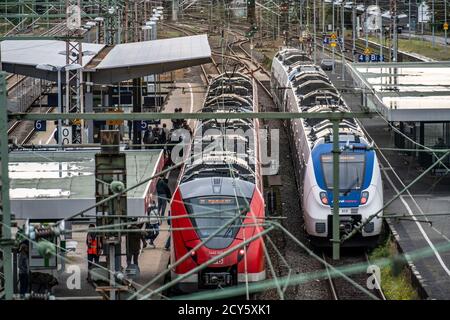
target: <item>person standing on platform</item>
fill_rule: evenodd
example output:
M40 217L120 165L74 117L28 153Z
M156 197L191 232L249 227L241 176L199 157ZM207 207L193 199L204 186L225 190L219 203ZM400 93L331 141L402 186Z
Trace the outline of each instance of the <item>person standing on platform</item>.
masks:
M178 128L178 123L179 119L171 119L172 125L173 130L179 129ZM174 113L178 113L179 111L179 109L177 108L175 108Z
M97 235L93 232L92 231L88 231L86 239L87 250L88 266L88 275L87 279L89 283L91 280L91 269L95 267L99 262L101 246L102 246L101 241ZM95 228L95 224L90 224L88 228L91 229Z
M158 215L158 209L154 202L153 202L147 211L149 217L149 221L146 226L147 232L147 238L149 242L148 243L151 247L155 248L156 247L154 243L155 239L158 237L160 229L160 221Z
M28 292L29 292L29 277L30 279L29 271L30 273L29 266L29 248L28 243L24 242L20 245L19 251L18 266L19 271L20 291L20 295L23 296Z
M158 202L158 213L160 217L163 217L165 214L167 203L167 201L170 201L172 194L168 185L168 180L164 178L160 178L157 183L156 190L157 188Z
M167 135L164 129L165 129L165 125L164 123L162 128L160 128L159 135L159 142L161 145L165 145L167 141ZM163 146L160 147L163 148Z
M130 227L130 231L127 236L127 249L126 253L127 267L128 269L133 263L139 269L138 259L141 249L141 242L145 242L144 233L138 225L133 225Z
M147 129L144 134L143 140L144 146L145 144L145 149L149 149L151 148L150 144L152 143L152 139L153 137L151 127Z
M167 129L167 125L165 122L162 126L162 130L165 137L165 141L168 141L169 140L169 136L170 132L168 128Z
M193 131L191 127L189 125L187 121L188 120L183 120L182 124L182 128L188 131L190 135L191 140L192 139Z

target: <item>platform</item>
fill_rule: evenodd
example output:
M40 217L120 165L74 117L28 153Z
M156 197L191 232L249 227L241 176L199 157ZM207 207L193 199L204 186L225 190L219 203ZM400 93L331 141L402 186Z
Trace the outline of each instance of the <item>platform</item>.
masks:
M412 186L410 190L412 197L405 193L395 201L385 210L385 214L407 214L411 219L400 220L388 219L389 225L401 252L412 257L408 261L412 276L420 288L421 297L431 299L450 299L450 251L438 250L439 246L450 242L450 226L448 216L436 216L426 217L424 213L446 212L450 203L450 178L441 178L427 175ZM410 183L417 177L420 166L413 156L395 151L383 151L384 157L380 158L383 176L385 202L395 196L405 185ZM375 141L379 147L390 148L395 148L392 134L383 118L361 119L361 124L367 132ZM347 72L345 83L341 79L341 65L338 61L336 73L327 72L333 83L339 88L345 87L350 88L355 88L351 75ZM361 111L361 99L359 94L354 92L343 93L344 99L353 111ZM417 253L426 251L425 256L419 257ZM398 180L397 175L401 178L402 183ZM421 110L425 113L431 111ZM432 222L432 226L426 222ZM414 220L413 215L417 215Z
M386 117L388 121L421 121L450 121L450 80L448 76L450 69L450 62L405 62L403 63L353 63L349 65L349 69L352 73L357 88L362 88L364 94L368 96L368 106L375 108Z
M59 219L66 218L78 212L95 204L95 155L100 149L85 151L46 151L14 152L10 153L9 173L10 177L10 190L12 213L19 219ZM126 151L127 173L127 187L134 185L162 170L163 164L163 150L146 150L144 151ZM127 208L129 216L137 216L145 214L147 207L156 187L156 179L134 189L128 193ZM95 215L95 210L91 210L87 214Z
M72 241L77 241L77 246L76 251L67 255L66 269L59 272L58 276L59 285L53 288L52 293L60 300L72 299L83 300L103 299L101 296L87 280L86 239L86 233L76 231L87 228L87 224L77 224L72 226L73 233ZM169 232L161 230L159 235L155 241L156 248L152 248L148 247L142 250L139 258L140 276L133 280L137 289L144 285L165 270L168 264L170 252L163 249ZM80 286L76 288L68 286L67 283L71 283L70 278L74 270L79 268L81 277ZM155 289L163 285L165 279L161 279L153 284L150 289ZM126 258L124 255L121 260L122 266L126 268ZM161 299L161 295L155 295L152 299ZM105 257L101 257L100 262L106 262ZM125 252L125 240L122 247ZM143 292L148 294L148 291Z

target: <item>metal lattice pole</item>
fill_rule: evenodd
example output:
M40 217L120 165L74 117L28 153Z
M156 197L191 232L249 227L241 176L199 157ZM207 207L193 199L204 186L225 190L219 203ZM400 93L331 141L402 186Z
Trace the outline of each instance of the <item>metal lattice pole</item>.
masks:
M447 0L445 0L444 3L444 31L445 43L446 49L448 46L447 40L448 38L448 29L447 12Z
M81 13L81 0L67 0L66 4L67 6L67 19L69 30L66 42L66 65L77 65L82 66L82 57L83 53L81 40L77 39L71 42L71 37L75 37L80 35L81 21L81 16L79 17L79 21L72 24L70 24L70 19L77 18L73 16ZM80 69L66 68L66 112L71 113L81 113L83 108L83 92L81 83L82 81L82 73ZM72 143L82 143L82 137L83 133L81 121L74 121L72 124ZM72 11L68 8L78 6L79 12Z
M341 25L342 31L341 29L342 49L342 53L341 51L342 57L342 63L341 61L342 67L342 71L341 80L345 81L345 52L344 54L345 46L345 6L344 8L345 3L343 1L341 9Z
M314 52L314 64L317 64L317 40L316 17L316 0L313 0L313 34Z
M356 37L357 29L356 22L357 18L356 11L356 5L355 1L352 5L352 25L353 30L352 35L352 54L355 61L356 59Z

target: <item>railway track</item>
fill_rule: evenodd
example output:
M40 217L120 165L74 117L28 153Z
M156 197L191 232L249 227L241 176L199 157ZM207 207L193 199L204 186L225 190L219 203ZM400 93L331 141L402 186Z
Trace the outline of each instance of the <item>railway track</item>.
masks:
M253 60L252 54L247 51L243 46L250 41L246 38L241 38L236 41L229 46L230 50L235 56L239 57L243 60L247 70L249 71L255 80L271 100L273 98L271 93L269 89L264 85L264 83L255 76L254 77L254 73L259 72L266 76L270 81L270 73L266 71L262 65L258 63L254 58ZM243 53L243 56L236 52L237 51L232 47L237 46L239 50ZM236 36L242 36L235 32L230 32ZM255 66L256 68L252 67Z
M242 64L243 68L247 69L247 70L255 80L261 89L272 99L272 95L270 91L254 74L256 72L260 72L265 75L270 79L270 75L256 60L252 59L251 54L242 46L250 41L246 38L241 38L244 36L234 31L229 32L236 37L241 37L229 44L227 48L230 54L214 51L212 53L213 56L216 56L231 59L238 63ZM187 26L182 27L171 24L164 24L173 29L181 32L186 35L193 35L197 33L197 32L191 29L188 30ZM215 69L218 73L223 73L226 69L224 65L221 69L215 59L213 57L213 65ZM203 65L201 67L205 79L209 79L208 74ZM208 30L201 25L200 29L207 31ZM237 50L232 47L237 46ZM237 52L239 49L242 53ZM209 80L205 82L209 84Z
M216 57L231 59L242 65L242 68L252 75L257 83L263 90L266 94L264 101L267 109L272 110L276 109L273 104L272 96L268 88L255 76L255 72L260 72L270 79L270 74L265 70L245 47L249 43L248 39L238 32L232 31L231 33L236 39L229 44L224 52L213 51L212 54ZM369 299L372 298L354 286L344 279L331 277L331 272L329 278L323 289L329 288L329 298L337 300L346 300ZM364 263L369 267L368 256L364 253L363 255L358 255L354 257L347 257L336 263L331 261L324 255L324 260L334 266L360 263ZM304 261L311 258L303 256L297 252L294 257L292 254L286 253L288 261L294 269L301 270L304 266ZM351 276L352 280L365 287L368 276L365 272ZM286 298L296 298L303 295L300 288L290 288L285 295ZM198 33L198 31L178 26L168 25L169 27L179 31L186 35L192 35ZM265 124L271 128L282 128L283 124L279 121L275 120L270 120ZM374 289L372 293L379 299L385 300L384 293L380 290ZM225 67L224 65L221 70L218 64L213 59L213 64L216 71L220 73ZM205 79L208 79L208 73L205 67L201 67ZM279 275L283 275L283 271L279 270ZM291 251L295 249L289 247L287 250ZM284 181L286 173L282 175ZM283 216L289 213L284 211ZM280 241L274 240L282 244L283 240ZM278 266L279 269L283 270L283 267ZM288 165L283 164L283 167L288 167ZM281 196L286 195L282 191ZM299 221L295 221L296 226ZM318 284L312 284L313 287ZM323 294L319 292L318 295Z
M326 265L327 277L326 281L329 288L330 298L333 300L370 300L372 298L358 288L342 277L333 277L329 266ZM334 261L329 258L326 253L322 253L323 260L334 267L347 266L355 264L365 264L368 268L371 264L367 254L365 251L364 253L351 256L342 257L338 262ZM369 274L364 272L351 275L348 277L373 294L377 298L381 300L387 300L376 277L374 277L375 284L374 285L374 289L367 289L367 281Z
M16 121L8 130L8 134L9 138L13 140L13 143L20 146L29 143L35 133L34 122L26 121ZM53 111L55 107L47 107L43 108L37 107L33 107L29 109L29 113L40 113L47 114Z

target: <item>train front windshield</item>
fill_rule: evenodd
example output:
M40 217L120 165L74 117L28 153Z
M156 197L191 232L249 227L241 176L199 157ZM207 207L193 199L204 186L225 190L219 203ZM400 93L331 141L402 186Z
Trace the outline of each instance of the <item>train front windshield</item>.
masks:
M199 198L194 198L185 201L187 209L189 215L192 215L191 220L196 231L200 238L206 238L216 231L222 226L238 215L244 215L247 207L247 202L245 198L237 197L203 197ZM219 232L214 238L230 239L232 241L239 229L242 219L238 218L230 225Z
M339 184L340 192L348 193L353 190L360 190L364 180L365 164L365 153L340 153L339 168ZM333 154L324 154L321 158L322 167L326 188L333 190Z

